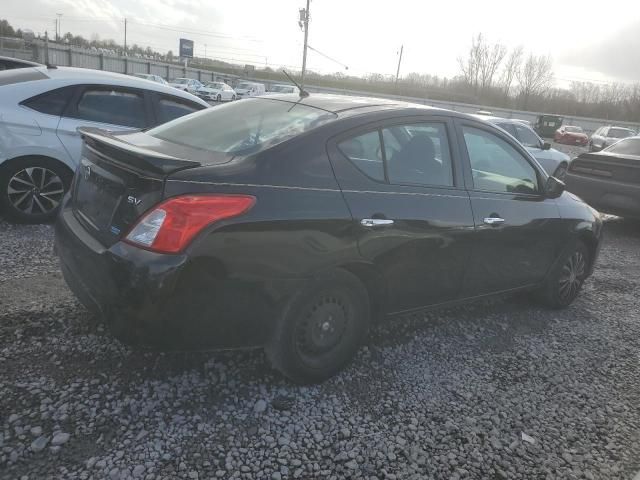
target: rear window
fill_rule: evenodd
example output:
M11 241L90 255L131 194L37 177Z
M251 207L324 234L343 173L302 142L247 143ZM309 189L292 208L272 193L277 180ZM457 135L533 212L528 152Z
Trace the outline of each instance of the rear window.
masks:
M271 147L300 134L316 128L337 118L336 114L305 105L268 99L249 99L208 109L201 112L178 119L152 129L147 133L157 138L175 143L211 151L235 154L253 154Z
M640 156L640 138L630 138L622 140L607 148L605 151L613 153L629 155Z
M0 73L0 86L25 82L39 80L48 79L49 77L40 71L34 68L20 68L18 69L14 69L2 71Z
M64 110L71 99L75 91L76 86L67 86L44 93L30 98L22 102L22 104L32 109L42 113L58 116L61 116Z
M624 138L629 137L634 135L634 132L630 130L621 128L610 128L607 136L610 138Z

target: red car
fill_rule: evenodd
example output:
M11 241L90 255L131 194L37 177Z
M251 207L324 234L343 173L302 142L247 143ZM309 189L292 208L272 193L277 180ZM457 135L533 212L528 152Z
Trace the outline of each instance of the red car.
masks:
M583 131L581 127L575 126L562 126L558 129L557 129L554 135L554 141L558 143L585 146L588 144L588 137Z

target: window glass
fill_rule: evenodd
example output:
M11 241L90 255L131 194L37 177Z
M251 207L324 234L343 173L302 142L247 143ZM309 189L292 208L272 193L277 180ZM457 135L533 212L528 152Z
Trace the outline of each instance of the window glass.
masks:
M634 134L635 133L630 130L622 128L610 128L607 136L611 138L625 138L634 135Z
M194 112L203 109L200 105L190 103L180 100L167 97L162 97L158 103L158 119L160 123L164 123Z
M61 116L65 108L73 95L75 90L75 86L69 86L50 91L36 96L26 100L22 103L26 106L39 112L52 115Z
M605 151L620 154L640 156L640 138L627 138L619 141L609 147L605 149Z
M523 125L514 125L516 132L516 137L523 145L527 147L540 148L541 144L540 140L536 134L531 130Z
M145 127L146 121L144 102L142 94L110 88L96 89L90 89L84 91L78 103L76 116L81 119L96 122L125 126L141 128Z
M507 123L499 123L498 126L510 134L515 138L517 138L516 131L516 130L513 124Z
M280 143L290 138L318 127L337 118L336 114L302 104L265 99L252 98L238 102L230 102L215 108L206 109L196 114L180 118L149 130L147 134L172 142L212 151L246 155L256 153Z
M445 125L441 123L419 123L415 124L390 127L382 130L385 141L385 150L389 182L399 184L413 184L443 186L453 186L453 179L451 159L447 134ZM390 136L394 138L395 142L390 142ZM386 145L389 140L390 145Z
M514 148L505 141L494 134L478 129L464 126L463 133L471 165L475 189L505 193L519 193L534 194L539 191L536 172L533 166Z
M379 135L379 131L375 130L343 141L337 146L345 156L363 173L376 180L381 181L385 181L384 169Z

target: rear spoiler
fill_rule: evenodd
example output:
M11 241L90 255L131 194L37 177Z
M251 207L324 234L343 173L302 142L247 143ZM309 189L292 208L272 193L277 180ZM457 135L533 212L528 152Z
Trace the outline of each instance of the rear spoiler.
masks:
M138 146L127 142L117 134L94 127L80 127L77 129L84 141L85 147L103 156L107 156L110 160L140 171L166 175L182 169L202 166L201 162L179 158L150 149Z

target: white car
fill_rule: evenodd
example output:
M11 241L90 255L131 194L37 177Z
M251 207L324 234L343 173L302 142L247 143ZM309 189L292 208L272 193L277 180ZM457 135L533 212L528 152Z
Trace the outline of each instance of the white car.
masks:
M236 100L236 92L228 85L222 82L210 82L198 89L197 94L200 98L219 102Z
M162 77L158 75L137 73L139 74L134 74L134 76L156 82L164 85L168 85L168 82Z
M52 219L63 196L69 188L73 174L81 158L82 140L77 127L96 127L112 131L148 128L207 107L207 103L197 97L170 87L131 76L89 69L41 66L0 72L0 202L7 217L20 222L40 223Z
M197 80L188 78L176 78L169 82L170 86L183 91L196 95L199 88L203 87L203 84Z
M264 84L253 82L241 82L236 86L235 91L238 98L251 97L262 95L266 94L265 86Z
M269 93L288 94L294 93L299 95L300 91L298 87L297 86L282 84L275 84L277 85L272 85L269 90Z

